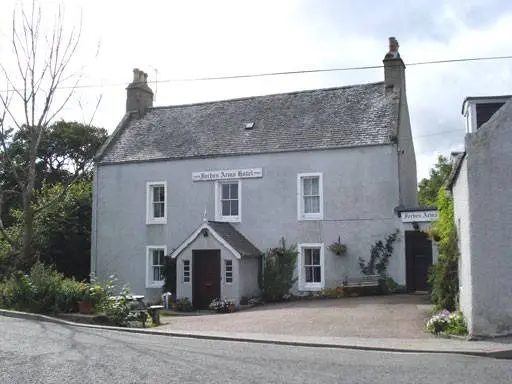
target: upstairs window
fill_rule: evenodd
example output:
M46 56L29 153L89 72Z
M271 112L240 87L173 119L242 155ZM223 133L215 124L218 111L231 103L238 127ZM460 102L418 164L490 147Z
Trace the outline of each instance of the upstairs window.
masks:
M241 185L240 181L231 181L227 182L216 182L216 221L235 222L241 222Z
M323 220L323 196L322 173L302 173L298 175L297 181L298 195L298 220Z
M167 201L166 203L167 195L167 186L165 181L160 182L147 182L147 224L166 224L167 220Z

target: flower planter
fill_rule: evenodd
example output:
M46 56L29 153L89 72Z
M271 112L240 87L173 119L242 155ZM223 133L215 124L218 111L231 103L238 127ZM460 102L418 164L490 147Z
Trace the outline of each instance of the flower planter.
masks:
M78 312L82 314L89 314L93 313L93 306L90 302L84 301L79 301L78 304Z

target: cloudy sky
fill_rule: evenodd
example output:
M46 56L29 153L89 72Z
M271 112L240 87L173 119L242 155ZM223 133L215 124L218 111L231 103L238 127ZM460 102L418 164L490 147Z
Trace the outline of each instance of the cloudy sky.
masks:
M360 1L338 0L214 0L131 1L127 0L67 0L63 3L67 28L77 27L82 16L82 38L72 69L82 74L81 85L59 117L71 120L88 121L92 116L98 97L102 100L92 122L112 132L124 113L125 103L125 87L132 77L132 69L137 67L147 72L156 93L155 105L166 105L382 81L383 69L358 70L231 80L187 81L182 79L271 72L381 65L387 49L387 38L395 35L400 44L400 53L406 64L433 60L512 55L512 2L508 0L370 0ZM409 65L406 70L408 99L418 167L418 178L426 177L437 155L461 149L465 130L460 107L465 96L512 94L512 59L425 65ZM12 49L9 43L12 13L19 0L2 0L0 6L0 61L12 69ZM44 20L51 21L60 1L40 0Z

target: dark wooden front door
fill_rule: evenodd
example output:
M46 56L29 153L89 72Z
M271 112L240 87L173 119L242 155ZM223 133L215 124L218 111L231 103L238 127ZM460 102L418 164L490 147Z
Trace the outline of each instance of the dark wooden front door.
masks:
M418 231L405 231L406 253L406 275L407 291L428 291L428 272L429 268L432 264L432 242L424 232Z
M220 281L221 277L220 260L220 250L192 250L193 263L192 268L193 277L192 281L193 283L192 301L195 308L207 308L213 299L220 297Z

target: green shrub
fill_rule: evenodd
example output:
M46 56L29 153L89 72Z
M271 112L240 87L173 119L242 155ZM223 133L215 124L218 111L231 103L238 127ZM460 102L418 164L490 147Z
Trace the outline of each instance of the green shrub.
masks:
M52 268L41 263L37 263L31 268L29 277L32 288L32 294L31 311L38 313L58 312L57 303L57 297L61 289L64 278L64 276Z
M130 302L127 298L131 295L130 290L125 286L121 291L119 295L113 296L108 296L97 305L98 310L103 313L104 313L107 319L108 323L117 326L127 326L130 320L140 320L132 317L130 313ZM140 314L145 316L145 313Z
M272 302L285 300L289 294L290 290L297 279L293 277L296 265L296 261L298 252L295 244L287 248L283 237L279 247L269 249L265 256L265 260L263 278L263 296L266 301Z
M192 304L189 299L185 297L185 298L176 299L176 300L173 306L174 310L178 312L189 312L193 311L193 307Z
M249 297L245 296L242 296L240 299L240 305L248 305L249 301Z
M16 273L0 284L0 306L3 308L23 311L28 309L32 301L32 288L28 276L21 273Z
M57 302L57 298L61 290L62 283L64 279L63 275L57 272L51 267L46 266L40 263L36 263L30 270L29 274L15 273L3 283L0 287L2 297L1 304L4 308L40 313L48 313L58 311Z
M380 292L386 294L390 294L406 292L406 287L403 286L397 283L393 278L389 277L387 277L379 279L379 288Z
M83 282L79 282L73 279L63 279L61 286L56 296L56 306L60 312L75 312L77 308L77 302L86 300L89 296L89 292L90 288L88 284Z
M111 282L103 284L96 283L90 284L66 278L52 267L37 262L26 275L20 272L14 273L0 285L0 307L22 311L41 313L68 312L76 311L78 301L86 301L96 306L107 298Z

